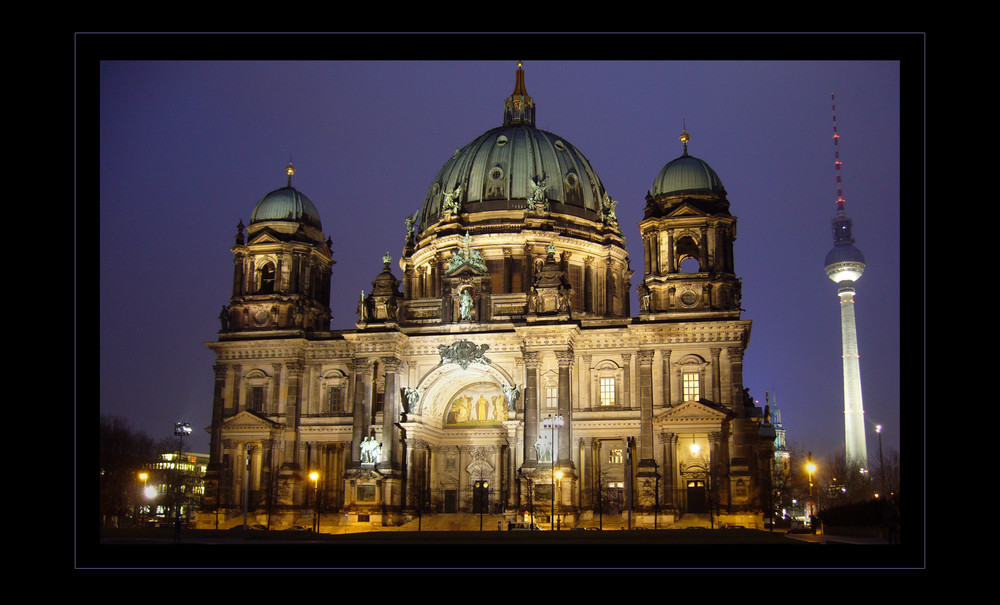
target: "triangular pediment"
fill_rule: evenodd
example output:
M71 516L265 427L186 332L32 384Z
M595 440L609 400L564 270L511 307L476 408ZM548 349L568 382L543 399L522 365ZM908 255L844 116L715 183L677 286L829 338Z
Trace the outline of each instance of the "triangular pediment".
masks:
M463 260L461 263L454 266L454 271L450 267L447 277L452 278L469 275L478 277L489 274L485 271L471 263Z
M708 425L720 425L726 422L731 417L731 413L726 410L717 408L713 405L695 401L686 401L664 412L653 419L654 424L665 424L681 426Z
M666 216L670 218L674 218L690 216L705 217L709 216L708 213L685 201L669 212Z
M283 426L279 423L275 422L249 411L242 411L223 421L222 426L224 431L269 431Z
M277 233L267 227L257 232L248 240L247 245L256 245L278 243L284 243L286 238L279 237Z

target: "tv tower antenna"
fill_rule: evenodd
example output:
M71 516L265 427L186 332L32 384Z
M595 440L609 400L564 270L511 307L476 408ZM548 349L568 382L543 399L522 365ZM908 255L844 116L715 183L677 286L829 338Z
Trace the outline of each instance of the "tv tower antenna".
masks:
M831 92L832 103L837 193L837 213L833 221L834 248L826 255L825 268L826 275L839 286L838 293L841 309L841 329L843 353L844 410L845 418L845 456L849 468L856 471L866 472L868 467L857 339L854 310L854 284L861 276L865 267L863 254L854 245L854 240L851 232L852 222L846 215L840 170L842 164L839 154L835 99Z

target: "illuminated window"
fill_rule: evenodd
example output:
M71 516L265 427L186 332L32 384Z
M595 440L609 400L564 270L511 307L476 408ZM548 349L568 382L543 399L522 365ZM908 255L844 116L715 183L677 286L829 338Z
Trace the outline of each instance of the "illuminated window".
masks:
M599 397L600 405L604 406L615 405L616 401L615 396L615 378L601 378L599 385Z
M609 450L609 457L608 462L612 464L623 464L623 450L619 448Z
M682 375L683 391L684 401L698 401L700 397L700 378L698 373L685 373Z
M558 408L558 387L554 386L547 386L545 392L545 404L546 408Z

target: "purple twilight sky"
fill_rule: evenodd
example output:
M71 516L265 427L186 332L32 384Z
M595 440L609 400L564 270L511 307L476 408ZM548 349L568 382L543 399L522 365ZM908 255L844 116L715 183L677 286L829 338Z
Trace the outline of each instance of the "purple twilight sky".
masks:
M405 52L376 59L343 60L347 53L309 60L310 56L238 54L251 44L241 36L222 36L222 45L234 44L235 54L219 52L219 38L201 58L166 36L167 52L98 52L99 70L80 70L81 80L94 75L100 103L77 114L99 134L99 412L126 417L132 426L157 438L171 436L174 422L189 421L196 431L184 448L207 453L215 356L204 344L217 339L219 311L231 295L232 247L238 221L246 224L258 199L285 184L289 158L296 168L293 185L315 202L334 251L332 306L334 329L354 328L356 300L382 268L381 255L391 253L396 275L405 232L404 218L420 208L433 177L454 151L503 121L503 100L513 89L517 59L523 59L527 92L536 100L537 127L557 134L584 152L614 200L632 259L633 287L641 280L642 252L638 230L645 196L660 168L683 152L678 137L686 123L690 154L709 162L722 179L738 223L735 266L743 281L743 318L753 320L743 379L761 405L768 390L793 444L821 459L844 446L839 304L835 284L824 275L824 257L831 247L836 194L831 93L835 93L845 205L867 267L857 286L856 313L869 453L877 456L876 422L884 425L883 446L899 449L905 423L901 417L901 60L892 52L842 54L831 51L856 39L829 35L805 39L817 52L809 59L764 52L765 61L723 55L601 60L546 55L534 61L524 45L511 46L510 59L466 60L448 52L408 60ZM662 35L658 46L728 38ZM401 41L395 37L347 37L349 44ZM922 123L922 85L905 91L919 102L918 123ZM620 44L623 38L586 37L580 41ZM922 196L922 172L906 174ZM80 363L90 363L89 345L80 341ZM760 38L772 48L784 46L780 36ZM303 38L263 36L276 43ZM89 420L91 410L80 407L77 418ZM348 46L343 37L333 37L337 48ZM908 438L920 442L919 426ZM922 148L922 135L909 142Z

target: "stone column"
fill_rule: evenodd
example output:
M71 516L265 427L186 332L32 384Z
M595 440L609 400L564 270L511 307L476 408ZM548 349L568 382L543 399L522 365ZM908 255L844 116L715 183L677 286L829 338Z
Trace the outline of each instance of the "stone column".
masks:
M743 350L738 347L729 347L727 351L730 363L731 389L731 400L728 406L736 412L736 417L733 421L733 440L734 452L732 453L735 458L748 459L750 454L746 436L745 428L747 424L743 402L742 366L743 362Z
M593 488L595 479L593 447L594 449L594 439L590 437L580 439L581 458L579 471L580 477L580 506L585 509L593 506L596 495Z
M655 231L652 235L653 248L654 252L654 273L659 276L663 273L661 260L660 239L660 231Z
M240 408L240 392L242 368L240 364L235 364L232 366L233 372L232 391L228 406L224 406L224 416L228 417L239 412Z
M630 364L631 358L631 354L627 353L623 353L621 356L623 364L623 394L622 409L632 409L631 374L631 368Z
M538 370L540 363L540 356L538 352L521 351L525 369L525 384L523 396L524 406L524 446L523 465L527 467L537 467L537 454L534 445L538 437Z
M351 465L355 467L359 466L361 461L360 450L361 440L368 436L368 398L370 394L370 381L366 380L370 367L370 362L366 359L353 359L351 364L353 379L353 417L352 436Z
M242 295L243 280L244 272L244 255L241 253L236 253L234 257L234 275L232 291L232 297L235 298Z
M572 348L565 351L556 351L558 366L558 412L563 418L563 427L559 428L560 436L558 446L558 455L553 451L554 459L561 466L565 465L572 467L572 462L570 458L571 424L571 371L574 360L574 353Z
M667 273L674 273L676 272L674 251L673 234L669 229L666 234L667 248Z
M513 263L512 254L512 248L506 247L502 249L503 257L503 293L512 293L512 288Z
M650 275L652 272L652 259L651 238L649 234L643 234L642 238L644 250L644 271L645 275Z
M213 399L212 418L209 449L209 463L204 480L205 492L203 503L204 508L219 506L221 471L223 457L221 429L223 417L225 384L228 366L216 363L213 367L215 377Z
M712 397L714 402L721 405L721 382L720 359L721 348L714 347L710 349L712 362Z
M675 433L669 432L662 434L661 439L663 446L663 460L662 465L663 471L661 504L666 507L676 507L675 497L676 491L675 477L677 473L677 459L676 455L677 437Z
M708 263L708 239L707 226L702 226L700 230L699 255L699 270L702 272L707 272L711 270Z
M661 352L662 358L662 362L663 398L664 406L671 407L673 406L672 396L670 364L671 350L669 349L665 349Z
M221 364L214 364L213 368L215 376L213 398L212 418L209 453L210 453L210 465L217 466L222 461L221 436L221 432L223 416L225 384L229 366Z
M640 435L639 466L647 466L653 463L652 428L652 366L654 351L650 350L638 350L637 355L638 366L640 421Z
M381 459L376 467L381 471L397 471L400 467L399 436L396 424L399 418L399 404L400 392L398 375L400 367L400 360L393 357L382 357L382 363L385 373L385 387L383 399L383 421Z

